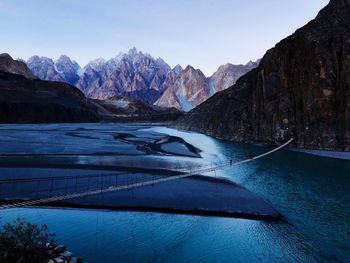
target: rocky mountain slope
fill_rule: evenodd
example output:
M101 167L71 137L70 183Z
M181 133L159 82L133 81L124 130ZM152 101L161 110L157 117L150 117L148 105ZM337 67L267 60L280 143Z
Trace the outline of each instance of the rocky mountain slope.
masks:
M188 75L190 72L182 69L179 64L171 70L169 65L160 58L156 59L150 55L140 52L133 48L127 54L121 53L116 57L109 60L105 60L101 58L93 60L86 65L83 70L76 62L63 54L56 62L49 58L34 56L27 61L27 65L37 77L44 80L59 81L66 82L77 87L84 92L85 95L90 98L103 100L115 96L124 96L140 100L149 104L153 104L164 107L175 107L181 110L189 110L205 100L215 93L226 88L235 83L238 78L253 68L257 66L257 62L251 62L246 65L236 65L228 64L220 67L216 73L208 79L199 70L197 74L193 74L194 79L190 81ZM180 79L175 87L172 87L177 79L183 74L180 78L187 81L180 84ZM194 87L193 83L197 83L198 87ZM193 98L191 97L197 92L199 93Z
M179 75L172 85L168 85L168 88L164 91L162 95L154 104L163 107L174 107L180 110L189 111L204 101L217 92L225 89L234 84L237 80L237 79L256 67L257 67L260 61L252 62L251 61L245 65L239 65L227 64L220 66L216 72L211 77L207 78L204 75L199 69L195 70L193 67L189 66L184 70Z
M151 104L159 97L163 90L163 84L166 79L168 72L172 69L161 58L155 59L151 55L140 52L133 48L126 54L121 54L113 59L106 61L103 60L93 61L86 66L84 74L80 79L77 85L88 97L96 99L105 99L116 95L120 95L142 100Z
M203 73L198 69L197 70L190 66L187 66L175 80L174 83L167 88L162 95L155 103L155 105L163 107L174 107L181 110L188 111L197 105L198 105L207 99L210 95L209 85L208 84L207 79Z
M13 60L13 59L9 54L3 53L4 54L0 54L0 70L4 72L8 72L9 73L22 75L29 79L34 79L36 78L32 73L30 69L28 69L27 65L22 61L17 60Z
M258 68L254 69L238 80L236 85L224 91L218 93L185 116L173 125L178 128L202 132L219 138L243 142L256 141L260 142L273 143L294 137L297 146L310 148L327 149L350 150L350 4L350 0L331 0L329 4L318 14L316 18L290 36L283 40L265 54Z

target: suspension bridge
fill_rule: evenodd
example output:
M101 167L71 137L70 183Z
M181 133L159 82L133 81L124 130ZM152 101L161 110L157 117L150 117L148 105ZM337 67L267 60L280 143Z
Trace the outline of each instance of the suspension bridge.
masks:
M47 196L40 198L0 205L0 210L18 208L39 205L73 199L103 194L106 193L129 190L173 181L191 177L191 176L213 172L227 168L244 164L260 159L280 150L290 144L295 139L291 139L283 144L267 152L250 158L235 162L230 160L219 165L212 166L190 171L179 171L178 174L170 176L158 176L149 180L149 176L140 176L138 180L130 182L126 180L118 180L118 176L125 174L125 173L111 173L103 174L102 178L100 174L95 174L74 176L46 177L41 177L17 179L8 179L0 180L0 187L5 184L12 184L16 189L16 184L32 183L36 183L44 181L49 182L52 191L55 181L65 181L66 189L68 180L75 180L75 187L72 187L74 191L67 193L67 192L55 195L53 195L51 190L49 196ZM88 185L87 189L78 191L78 180L84 180L84 184ZM102 179L100 185L90 190L90 180L94 180L95 184L101 177ZM109 178L106 183L105 178Z

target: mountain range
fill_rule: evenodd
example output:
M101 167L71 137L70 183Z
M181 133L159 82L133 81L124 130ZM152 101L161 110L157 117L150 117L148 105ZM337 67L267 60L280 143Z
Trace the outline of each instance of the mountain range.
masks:
M58 65L52 66L52 60L45 60L43 63L48 72L54 77L56 81L47 81L41 80L33 75L31 71L23 61L15 60L8 54L0 54L0 123L39 123L62 122L85 122L110 121L133 120L167 121L178 117L182 113L175 109L167 109L141 102L137 100L124 97L115 96L106 100L102 100L86 98L84 94L77 88L64 82L75 78L74 74L68 75L69 70L77 68L75 63L71 63L76 68L63 66ZM60 58L59 61L68 61L67 57ZM56 71L55 66L60 71L59 74L52 74Z
M43 80L58 81L66 82L79 88L88 98L104 100L116 96L121 96L133 98L151 104L162 107L171 108L176 108L184 111L188 111L200 104L218 91L220 91L234 84L238 78L257 66L259 62L250 62L245 65L237 65L227 64L219 67L218 71L208 78L198 69L188 66L184 69L179 65L172 68L161 58L156 59L150 55L142 53L135 48L131 48L128 53L122 53L111 59L107 60L100 58L91 61L82 69L77 62L62 54L56 61L50 58L35 56L28 59L27 64L35 76Z
M173 127L186 130L198 131L218 138L242 142L261 142L274 144L278 142L283 142L290 138L294 138L295 145L299 147L322 149L334 149L350 151L350 4L350 0L331 0L327 6L319 12L316 18L290 36L284 39L266 53L257 67L239 79L235 85L223 91L219 92L177 121Z

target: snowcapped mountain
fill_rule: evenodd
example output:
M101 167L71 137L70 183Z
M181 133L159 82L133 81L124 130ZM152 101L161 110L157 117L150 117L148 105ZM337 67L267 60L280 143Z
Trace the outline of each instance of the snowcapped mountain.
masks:
M121 53L116 57L107 61L99 59L91 62L85 67L85 71L76 86L81 89L87 96L96 99L106 99L118 95L126 96L141 100L152 104L161 94L165 87L164 83L171 69L167 63L160 58L156 59L150 55L139 52L134 48L125 54Z
M201 71L188 66L184 71L179 64L172 69L162 58L154 58L150 54L139 52L136 48L132 48L126 53L119 53L116 57L106 60L102 58L98 58L91 61L82 69L75 61L71 60L68 56L62 55L58 60L54 61L50 58L34 56L27 61L27 65L37 77L44 80L59 81L66 82L76 86L85 93L87 97L95 99L104 100L116 96L123 96L140 100L149 104L170 108L174 107L180 110L188 111L195 107L217 92L225 89L233 85L238 78L257 66L259 62L250 62L245 65L237 65L227 64L219 67L218 71L207 79Z
M66 55L62 55L58 60L54 61L50 58L45 57L33 56L26 62L28 66L33 73L35 75L42 80L59 81L68 83L72 85L76 85L80 77L79 75L82 73L82 69L77 62L73 61Z

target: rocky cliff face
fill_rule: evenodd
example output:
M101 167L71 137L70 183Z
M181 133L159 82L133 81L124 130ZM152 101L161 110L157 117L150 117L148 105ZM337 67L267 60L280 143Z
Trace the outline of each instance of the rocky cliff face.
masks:
M315 19L289 37L283 40L265 54L259 66L238 80L236 85L215 95L173 125L178 128L202 132L219 138L244 142L257 141L271 143L278 141L284 141L291 137L295 137L295 143L299 147L326 149L350 150L350 4L350 0L331 0L329 4L321 11Z
M43 80L58 81L65 82L72 85L76 85L82 73L82 69L77 62L71 60L68 56L62 55L58 60L54 61L50 58L45 57L33 56L27 61L27 65L34 75Z
M5 54L0 54L0 70L6 72L14 74L16 74L24 76L29 79L34 79L36 78L31 71L23 61L15 60L8 54L4 53Z

